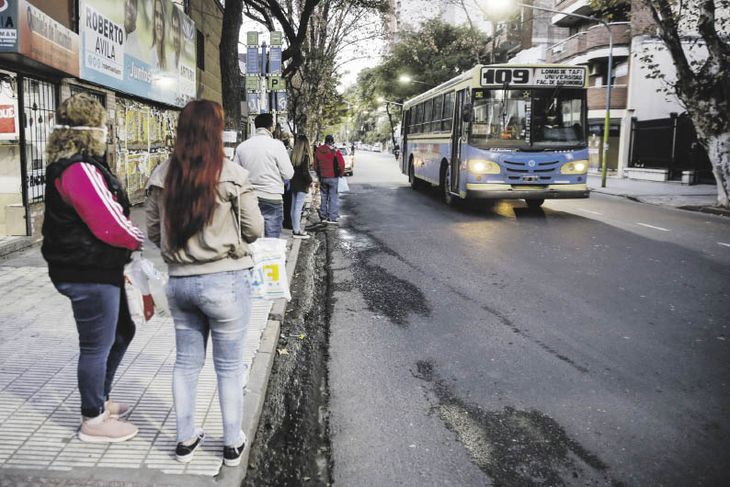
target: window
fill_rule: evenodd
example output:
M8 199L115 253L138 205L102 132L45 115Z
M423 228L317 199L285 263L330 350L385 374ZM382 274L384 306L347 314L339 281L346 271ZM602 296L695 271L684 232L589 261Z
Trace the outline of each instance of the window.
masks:
M200 30L197 30L196 40L197 66L200 70L205 70L205 38L203 34Z
M420 133L422 132L422 128L421 124L423 119L423 104L418 104L416 107L414 126L414 133Z
M441 128L443 103L444 96L439 96L434 99L433 104L433 114L431 128L431 132L440 132Z
M432 100L428 100L423 104L425 105L424 112L422 132L430 132L432 117L432 106L433 108Z
M443 117L441 125L441 130L443 131L450 132L452 128L452 123L454 108L454 100L455 94L452 92L445 95L444 99L443 108Z

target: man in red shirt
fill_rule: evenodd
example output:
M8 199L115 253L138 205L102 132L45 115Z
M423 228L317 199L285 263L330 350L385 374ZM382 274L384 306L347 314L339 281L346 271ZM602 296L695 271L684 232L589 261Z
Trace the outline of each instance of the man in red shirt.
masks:
M344 174L344 167L345 163L342 153L334 147L334 138L332 134L325 137L325 144L318 146L314 155L314 169L318 175L320 182L321 202L320 215L320 219L324 222L331 224L337 224L339 207L338 194L338 178Z

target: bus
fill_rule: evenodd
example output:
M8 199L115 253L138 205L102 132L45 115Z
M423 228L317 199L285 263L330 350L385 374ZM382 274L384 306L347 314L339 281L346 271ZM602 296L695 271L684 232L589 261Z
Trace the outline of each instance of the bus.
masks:
M401 130L402 149L400 163L402 173L408 175L411 187L415 189L429 185L438 186L443 200L449 205L462 200L524 199L530 208L539 208L547 198L588 198L587 175L588 163L586 87L588 78L586 67L559 65L503 65L478 65L466 72L404 103Z

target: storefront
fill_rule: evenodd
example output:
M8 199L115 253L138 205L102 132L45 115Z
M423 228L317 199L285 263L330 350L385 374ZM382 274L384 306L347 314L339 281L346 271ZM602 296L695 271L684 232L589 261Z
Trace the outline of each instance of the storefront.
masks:
M67 76L79 76L78 36L73 32L25 0L6 1L0 31L0 120L0 236L15 235L35 236L39 234L45 185L45 150L47 141L54 124L61 80Z
M144 185L155 166L168 157L173 143L179 109L196 96L196 28L192 20L171 0L157 0L145 2L121 2L117 0L78 0L78 34L25 0L3 0L0 23L0 236L23 235L39 238L42 221L46 161L45 152L48 139L54 126L57 107L61 101L78 92L85 92L97 97L109 113L109 133L107 161L127 187L133 203L142 202ZM67 9L65 23L77 14Z

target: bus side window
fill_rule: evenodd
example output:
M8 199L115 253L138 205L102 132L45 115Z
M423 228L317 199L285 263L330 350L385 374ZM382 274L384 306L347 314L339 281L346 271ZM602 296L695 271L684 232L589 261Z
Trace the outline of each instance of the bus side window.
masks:
M443 96L439 96L434 99L433 109L433 113L431 127L431 132L440 132L441 130L442 113L443 105Z
M454 92L451 92L445 95L443 112L444 114L442 123L441 130L448 132L450 132L452 128L452 124L454 108Z
M432 100L427 100L425 103L423 125L423 132L431 132L432 112Z

